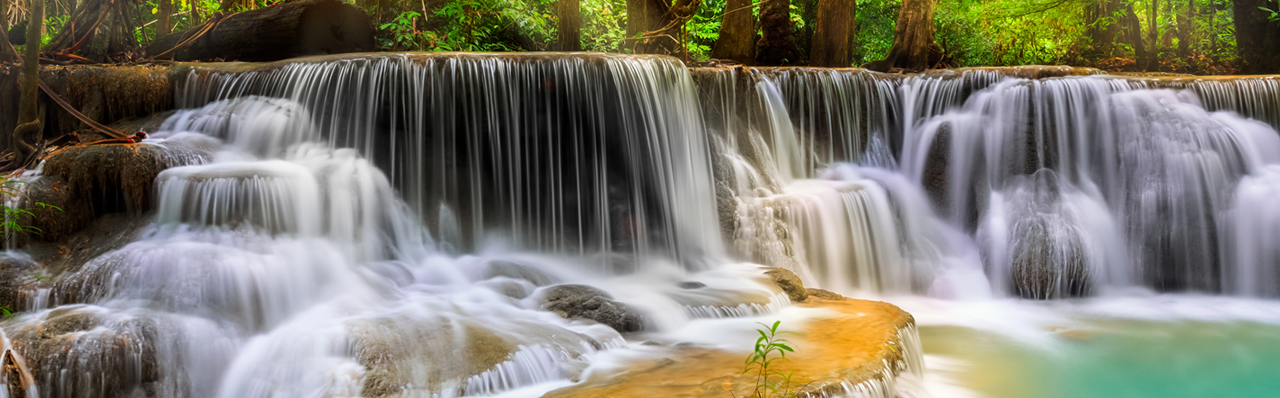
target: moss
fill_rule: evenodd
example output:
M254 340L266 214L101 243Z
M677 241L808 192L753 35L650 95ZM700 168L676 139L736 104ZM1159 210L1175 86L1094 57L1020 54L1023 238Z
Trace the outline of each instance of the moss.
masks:
M94 215L117 212L140 213L152 209L154 180L161 171L171 166L171 162L159 147L145 144L110 144L68 148L50 156L45 165L45 174L59 176L67 181L73 200L89 205Z

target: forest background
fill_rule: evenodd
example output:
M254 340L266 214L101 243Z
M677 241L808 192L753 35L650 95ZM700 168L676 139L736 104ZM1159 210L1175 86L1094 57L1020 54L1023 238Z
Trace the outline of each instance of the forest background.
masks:
M365 10L372 18L380 51L586 51L669 54L693 63L768 65L863 66L878 70L914 70L943 67L1057 64L1095 67L1114 72L1150 71L1201 74L1280 73L1280 0L344 0ZM142 48L160 36L198 26L219 15L270 6L287 0L42 0L46 17L40 35L45 46L58 39L72 17L96 2L121 10L112 14L127 45ZM22 36L31 3L23 0L0 0L0 22L12 38ZM124 51L116 58L134 56Z

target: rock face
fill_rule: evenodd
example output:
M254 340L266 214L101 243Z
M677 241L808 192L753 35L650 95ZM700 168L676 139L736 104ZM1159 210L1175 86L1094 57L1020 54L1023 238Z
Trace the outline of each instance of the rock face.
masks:
M807 299L809 294L799 277L791 271L780 268L771 268L764 273L786 293L792 302L801 302Z
M143 317L111 317L101 307L71 306L52 311L39 320L16 330L6 330L12 337L12 345L24 358L42 393L51 396L149 396L145 391L149 385L160 380L162 370L158 368L156 346L158 326L154 320Z
M542 308L554 312L568 319L580 318L589 319L624 333L640 331L644 329L644 321L642 315L634 309L624 304L613 301L612 296L605 292L590 286L567 284L553 286L545 290L542 294Z

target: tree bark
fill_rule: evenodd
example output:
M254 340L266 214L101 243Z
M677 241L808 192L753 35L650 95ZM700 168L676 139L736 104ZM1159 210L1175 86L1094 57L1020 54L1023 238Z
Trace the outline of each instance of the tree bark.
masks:
M629 42L634 53L662 54L673 55L683 53L683 43L678 37L682 35L684 23L697 12L702 0L674 0L627 0L628 10L627 33Z
M41 39L40 34L44 16L44 0L31 0L29 7L29 20L26 33L27 43L25 48L17 128L12 132L12 146L14 150L15 164L24 165L31 155L35 152L33 146L42 139L43 123L38 117L39 56ZM29 142L25 137L30 133L34 137Z
M752 0L728 0L723 17L718 39L713 47L712 54L713 58L734 60L745 65L754 65L755 57L755 35L753 11L754 7Z
M1159 0L1151 0L1150 11L1148 14L1148 39L1150 46L1146 54L1147 58L1143 63L1142 69L1149 71L1154 70L1158 66L1159 46L1159 32L1157 18Z
M942 58L941 50L934 42L934 10L938 0L903 0L895 26L895 35L888 55L885 60L874 66L880 69L895 67L910 70L921 70L930 68Z
M1234 20L1236 29L1237 51L1244 62L1240 70L1241 73L1258 74L1280 73L1280 25L1267 19L1268 13L1258 7L1274 8L1276 4L1271 4L1266 0L1237 0L1233 2Z
M1125 19L1127 22L1126 36L1130 44L1134 49L1134 56L1138 63L1137 67L1142 68L1147 59L1147 54L1146 47L1144 43L1143 32L1141 28L1141 20L1136 14L1133 2L1131 1L1125 5L1126 14Z
M132 3L124 0L85 0L73 9L68 20L64 26L45 48L45 52L77 54L85 58L98 62L110 62L112 55L128 53L139 47L134 35L133 12Z
M1086 10L1086 17L1089 24L1088 29L1088 36L1091 40L1091 56L1100 57L1114 57L1115 43L1121 27L1121 21L1114 18L1116 12L1121 10L1120 0L1099 0Z
M1189 55L1193 17L1195 14L1195 5L1194 0L1188 0L1186 8L1177 15L1178 37L1179 42L1178 47L1178 54L1179 58L1185 58Z
M7 63L16 61L16 58L10 49L9 45L10 41L8 35L8 14L11 0L0 0L0 63Z
M798 63L795 41L795 31L794 26L790 19L790 0L763 0L761 4L760 19L761 39L757 42L756 57L757 63L761 65L773 66Z
M819 0L817 14L817 23L809 62L810 66L835 67L847 67L851 65L850 48L850 36L854 33L849 25L854 25L856 10L856 2L852 0Z
M172 33L172 24L173 0L158 0L158 7L157 25L156 38L162 37Z
M147 53L160 59L171 59L179 61L213 60L217 59L260 62L310 55L371 51L375 49L372 26L367 14L357 8L335 0L304 0L233 14L216 23L216 27L195 39L185 46L173 49L179 44L203 30L205 26L197 26L186 31L159 38L147 48Z
M581 13L579 0L558 0L557 3L559 46L559 51L582 51L580 36L581 18Z

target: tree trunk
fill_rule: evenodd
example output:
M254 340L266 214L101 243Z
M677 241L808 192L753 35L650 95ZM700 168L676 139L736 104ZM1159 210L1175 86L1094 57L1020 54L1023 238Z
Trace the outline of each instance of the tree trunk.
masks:
M1179 58L1185 58L1189 56L1189 51L1190 47L1192 26L1195 13L1195 5L1194 0L1188 0L1186 8L1177 15L1178 35L1179 44L1178 45L1178 54Z
M1099 0L1087 9L1088 35L1091 40L1091 57L1109 57L1114 56L1115 43L1122 24L1113 17L1117 11L1121 10L1120 0Z
M158 0L158 9L156 38L162 37L172 33L172 24L173 0Z
M335 0L304 0L233 14L216 23L216 27L182 47L174 49L177 45L200 32L205 26L197 26L186 31L159 38L147 48L147 53L160 59L187 61L222 59L228 61L269 61L309 55L371 51L375 49L372 26L367 14L357 8Z
M851 65L850 48L850 37L853 33L853 29L849 25L854 25L856 10L856 2L852 0L818 0L817 23L809 62L810 66L835 67L847 67Z
M23 72L21 87L21 97L19 103L18 124L12 134L12 148L14 149L15 163L20 166L25 164L34 153L33 144L38 144L42 138L43 124L39 119L38 109L39 58L41 38L41 29L44 18L44 0L31 0L29 4L29 20L26 33L27 44L24 55ZM28 134L34 135L30 141L25 138Z
M757 44L756 55L757 63L761 65L773 66L798 63L796 51L794 26L790 19L790 0L763 0L761 4L760 21L761 37Z
M895 26L895 35L888 55L884 61L874 66L878 69L886 69L894 67L910 70L921 70L930 68L942 58L941 51L934 42L934 34L933 15L937 0L903 0Z
M1267 19L1268 13L1258 7L1274 8L1276 4L1271 4L1266 0L1236 0L1233 4L1236 32L1237 50L1244 63L1239 72L1250 74L1259 74L1280 73L1280 25Z
M98 62L109 62L114 61L111 56L121 54L130 53L138 47L134 32L132 3L122 0L84 0L75 7L65 25L46 47L44 52L77 54L85 58Z
M11 0L0 0L0 63L8 63L16 61L16 58L10 49L8 33L8 14Z
M628 10L627 33L632 50L636 53L661 54L673 55L684 53L682 39L684 24L697 12L702 0L649 0L627 0Z
M580 29L581 25L580 5L579 0L558 0L557 3L559 46L559 51L581 51Z
M1126 15L1124 18L1127 22L1127 29L1126 36L1129 42L1134 49L1134 56L1138 63L1137 67L1142 68L1148 57L1141 27L1141 20L1136 14L1133 3L1131 0L1126 6Z
M1151 0L1150 11L1148 14L1148 41L1150 45L1147 52L1147 57L1142 66L1144 70L1151 71L1156 69L1158 65L1159 47L1159 32L1157 18L1159 0Z
M754 7L752 0L728 0L723 17L718 39L714 45L712 52L713 58L734 60L745 65L753 65L755 58L755 35L753 11Z

